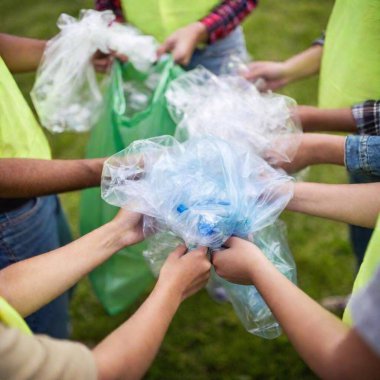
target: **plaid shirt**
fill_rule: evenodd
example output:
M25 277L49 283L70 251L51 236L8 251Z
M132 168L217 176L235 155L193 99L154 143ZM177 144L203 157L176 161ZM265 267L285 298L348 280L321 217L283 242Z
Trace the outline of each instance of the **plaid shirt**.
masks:
M208 33L208 42L212 43L225 37L235 29L253 10L258 5L258 0L224 0L212 10L209 14L199 21L203 23L207 29ZM122 22L124 20L121 8L121 4L120 0L96 0L96 10L100 11L109 9L113 11L116 16L117 21Z
M368 100L364 102L356 105L351 108L352 110L352 114L356 122L357 127L360 135L373 135L380 136L380 100Z

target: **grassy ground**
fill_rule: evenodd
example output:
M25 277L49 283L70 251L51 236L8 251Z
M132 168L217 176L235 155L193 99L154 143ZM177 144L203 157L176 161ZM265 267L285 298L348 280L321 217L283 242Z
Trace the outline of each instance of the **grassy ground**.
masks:
M264 379L309 379L314 377L294 351L285 336L270 342L247 334L237 320L229 305L214 304L203 292L184 303L174 320L157 359L147 375L146 379L191 379L204 380L208 379L233 380ZM284 218L288 226L290 244L298 266L300 287L317 300L329 294L343 294L348 293L352 282L354 262L349 248L346 229L344 225L304 216L285 214ZM256 59L282 59L307 47L325 26L334 0L296 0L285 2L277 0L261 1L260 7L244 25L250 54ZM57 1L36 0L32 2L24 0L20 1L2 0L0 4L1 23L0 31L41 38L52 36L57 30L55 23L59 13L64 12L76 15L79 9L91 7L92 1L87 0ZM107 316L91 292L88 283L85 279L80 283L72 304L73 337L92 345L97 342L132 313L134 308L116 317ZM57 136L49 136L55 157L82 157L87 136L66 134ZM301 104L316 104L317 77L289 87L283 92L293 97ZM331 167L317 167L310 170L309 181L334 183L345 182L345 173L343 169ZM62 195L64 205L69 215L73 231L77 234L79 193ZM33 75L17 75L17 79L26 97L33 82Z

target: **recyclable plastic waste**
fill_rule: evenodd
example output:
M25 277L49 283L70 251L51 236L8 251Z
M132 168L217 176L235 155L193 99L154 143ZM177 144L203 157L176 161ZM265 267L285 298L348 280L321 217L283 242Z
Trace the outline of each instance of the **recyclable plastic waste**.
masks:
M181 141L196 137L207 136L216 136L234 144L236 148L254 152L272 164L280 162L291 162L298 148L302 131L296 116L293 111L296 104L294 100L286 96L272 93L260 93L256 86L237 74L244 71L244 65L231 59L224 66L223 75L217 76L200 66L186 73L171 83L166 93L169 111L173 118L178 123L176 137Z
M182 143L169 136L162 136L149 139L135 141L129 147L109 158L104 165L101 188L102 198L110 204L142 213L144 217L144 232L146 236L152 236L145 253L153 270L157 274L166 256L180 238L189 247L200 245L206 246L213 250L220 249L228 238L233 235L248 239L252 239L263 248L267 255L285 275L295 282L295 267L286 244L286 239L280 234L264 228L272 226L292 196L293 184L291 177L270 167L265 161L254 153L243 150L236 150L234 146L221 139L211 136L191 139ZM239 317L248 331L267 338L277 337L280 332L278 324L254 287L234 285L229 283L213 274L214 278L224 287Z
M91 60L95 52L99 51L106 54L116 52L128 56L129 62L138 70L144 72L148 71L156 59L157 42L150 36L143 35L133 27L115 22L115 15L110 11L81 10L78 20L64 13L59 18L57 24L61 32L48 43L43 56L31 94L32 99L42 125L52 132L59 132L68 131L83 132L89 130L99 117L103 98Z

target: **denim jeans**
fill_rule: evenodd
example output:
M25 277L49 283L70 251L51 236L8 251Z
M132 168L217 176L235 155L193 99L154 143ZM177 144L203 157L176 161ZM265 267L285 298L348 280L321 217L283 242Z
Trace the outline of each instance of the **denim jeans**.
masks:
M4 268L16 262L24 260L55 249L70 242L71 236L69 228L58 199L55 195L31 199L19 208L6 213L0 214L0 269ZM45 334L58 338L67 338L69 334L68 301L68 291L25 319L32 331L36 333Z
M246 48L244 35L241 27L238 27L226 37L211 44L202 49L196 49L189 64L185 69L190 70L199 65L201 65L215 74L220 75L220 70L224 62L232 55L238 56L244 60L248 57L248 54Z
M345 145L345 165L350 175L350 183L359 183L380 182L380 136L356 135L347 137ZM366 249L372 234L373 229L350 225L349 228L351 241L357 261L358 268L360 266L364 257Z

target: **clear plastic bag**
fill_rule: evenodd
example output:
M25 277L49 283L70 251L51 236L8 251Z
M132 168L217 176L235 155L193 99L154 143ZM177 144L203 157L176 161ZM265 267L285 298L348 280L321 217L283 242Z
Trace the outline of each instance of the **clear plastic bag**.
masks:
M301 128L297 118L293 112L296 102L289 97L272 93L261 94L253 84L236 74L236 71L242 69L231 60L232 68L227 65L225 71L228 75L216 76L206 69L200 66L172 82L166 93L169 110L174 120L178 122L176 137L181 141L191 138L210 135L218 137L230 142L240 149L252 150L272 164L283 161L290 162L293 158L299 146L301 133Z
M139 212L150 217L149 222L154 221L154 230L171 231L182 238L187 246L202 245L217 249L232 235L244 237L273 223L292 197L293 183L292 179L284 173L273 169L266 162L256 155L237 151L225 141L211 137L192 139L182 143L170 136L162 136L149 139L135 141L127 148L108 159L104 165L101 189L103 199L111 204Z
M141 35L135 28L114 22L116 16L110 11L99 12L92 10L82 10L78 20L66 14L60 15L57 25L62 31L48 43L43 56L31 94L33 102L43 126L53 132L73 131L82 132L89 130L96 121L99 115L100 106L102 102L102 96L91 60L94 53L99 50L104 53L115 52L126 55L137 70L146 71L156 59L157 44L153 37Z
M264 160L252 153L236 150L233 145L214 137L194 139L181 143L169 135L150 139L136 141L127 148L108 159L104 165L101 189L103 199L111 204L144 214L144 236L151 236L151 243L145 253L151 265L153 272L157 274L167 254L182 240L189 247L201 245L218 250L228 238L233 235L245 238L264 228L273 224L293 195L293 182L291 177L270 167ZM269 319L267 312L263 313L264 303L259 314L248 304L244 318L241 305L245 305L247 295L234 286L230 287L223 284L244 323L249 331L262 336L273 337L274 335L263 333L260 324ZM250 320L256 319L257 328L252 326Z
M281 328L279 324L258 291L254 286L249 286L234 284L227 281L218 276L213 270L211 276L211 280L214 287L220 288L224 289L239 319L247 331L255 335L268 339L273 339L277 337L281 334ZM287 243L286 234L286 228L284 223L280 221L276 221L275 223L257 232L248 239L257 245L271 262L275 265L278 270L294 283L297 283L296 272L296 266ZM169 254L183 241L171 232L160 232L149 237L147 249L144 251L144 255L153 273L157 277L161 268Z

